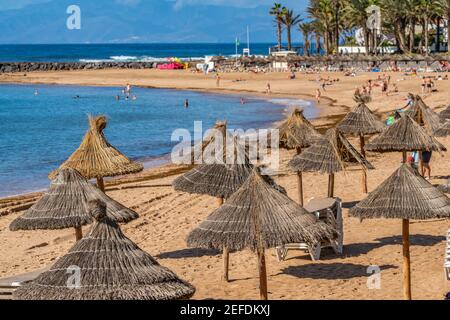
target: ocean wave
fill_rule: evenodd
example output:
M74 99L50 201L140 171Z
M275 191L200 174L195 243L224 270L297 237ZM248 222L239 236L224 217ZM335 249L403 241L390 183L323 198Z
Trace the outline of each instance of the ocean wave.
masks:
M300 99L285 99L279 98L281 99L272 99L268 100L269 102L274 104L283 105L291 107L309 107L313 106L313 102L311 101Z
M111 56L110 59L116 61L127 61L138 60L138 57L134 56L118 55L120 56Z

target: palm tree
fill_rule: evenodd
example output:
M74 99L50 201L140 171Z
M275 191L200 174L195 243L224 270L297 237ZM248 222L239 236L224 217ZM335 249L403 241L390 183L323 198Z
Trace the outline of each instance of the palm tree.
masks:
M450 54L450 0L440 0L439 5L441 9L442 15L446 20L447 18L447 37L448 51Z
M349 29L357 28L361 28L363 30L364 38L364 42L366 50L366 53L370 53L371 49L369 45L370 32L367 26L368 15L366 10L369 6L373 4L371 0L350 0L344 12L344 19Z
M390 0L382 0L381 2L383 14L383 20L384 24L388 31L392 31L395 36L399 51L404 52L408 52L408 48L406 44L406 29L407 21L405 13L408 9L408 5L406 1Z
M316 24L316 30L321 32L323 36L324 40L326 54L329 54L331 45L330 41L331 39L333 19L333 6L331 0L310 0L310 3L307 9L310 18L314 20Z
M304 23L300 23L299 25L299 29L302 33L304 37L304 41L305 47L304 52L304 56L309 56L310 52L310 36L314 30L313 24L310 22L306 22Z
M333 0L334 21L334 45L336 54L339 54L339 48L340 28L340 13L341 9L344 9L345 5L346 5L343 0Z
M281 50L282 34L283 14L283 8L281 4L279 3L274 3L274 6L272 7L270 11L270 15L274 17L274 20L276 24L277 30L277 34L278 50Z
M291 43L292 45L291 38L291 31L292 27L298 24L302 21L301 16L294 13L294 11L286 8L283 9L282 22L283 24L286 28L287 34L288 50L291 50Z
M440 14L440 10L439 5L440 0L419 0L418 7L419 11L419 15L422 19L423 27L423 38L425 50L424 48L424 52L427 56L429 52L429 27L432 19Z

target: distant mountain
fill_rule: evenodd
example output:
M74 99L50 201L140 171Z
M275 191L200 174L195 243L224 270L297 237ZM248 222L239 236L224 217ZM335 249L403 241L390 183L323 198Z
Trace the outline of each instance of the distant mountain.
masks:
M180 43L192 42L227 43L233 42L236 36L240 36L242 42L246 40L246 25L251 27L251 42L260 42L275 41L275 31L272 20L268 13L269 5L261 5L254 8L239 8L234 6L200 5L185 5L178 9L173 2L158 0L135 1L129 0L112 1L98 0L49 0L49 2L30 5L20 9L0 11L0 43L126 43L130 42L145 43L161 42ZM66 21L69 16L66 12L67 6L77 4L81 9L81 30L67 30ZM295 41L300 38L300 33L294 32Z

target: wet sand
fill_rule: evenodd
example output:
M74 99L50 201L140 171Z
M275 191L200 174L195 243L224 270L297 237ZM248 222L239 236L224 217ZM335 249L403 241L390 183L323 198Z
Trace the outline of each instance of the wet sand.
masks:
M224 283L220 280L222 264L220 253L210 250L186 248L185 236L216 208L216 201L212 197L186 194L174 191L169 184L186 169L168 165L112 181L107 187L110 196L137 211L142 217L122 227L125 234L158 259L161 264L170 268L197 288L194 299L259 299L256 256L248 251L232 253L230 263L230 283ZM401 221L384 219L361 222L348 216L348 208L365 197L360 186L360 170L350 169L336 176L336 195L344 201L344 256L338 256L331 252L325 252L321 261L312 262L309 256L300 251L290 252L287 261L278 262L274 250L267 251L269 299L402 299L402 287ZM315 75L298 74L296 80L288 80L288 73L258 74L223 74L220 88L216 87L214 75L193 74L187 71L129 70L105 70L99 71L31 73L26 76L0 75L0 82L48 83L87 85L124 85L128 83L149 87L184 89L226 93L244 93L248 95L263 95L267 82L271 82L272 92L271 97L290 97L310 98L318 86ZM36 270L53 262L73 245L73 230L12 232L7 227L22 212L20 207L30 205L39 194L9 200L0 200L0 212L9 212L15 205L18 211L0 217L0 277ZM445 248L445 235L450 226L449 220L413 221L411 228L412 289L414 299L442 299L444 293L450 290L450 283L444 279L443 263ZM319 107L320 117L313 120L314 125L324 128L332 124L353 106L352 96L356 86L368 79L375 79L378 74L362 74L354 78L346 77L339 73L323 73L321 77L337 78L341 80L328 88ZM388 112L404 105L406 92L420 93L420 80L410 77L398 82L403 76L399 73L392 73L392 81L398 84L400 92L387 97L382 96L380 87L374 90L374 100L368 107L385 118ZM369 153L368 157L377 169L368 174L369 191L374 189L400 165L401 155L396 153L383 155ZM296 176L285 167L293 156L293 152L281 151L281 175L276 178L277 182L287 189L289 195L297 201ZM305 199L326 196L327 176L307 172L304 176ZM433 184L443 183L450 176L450 155L433 154ZM425 102L438 111L441 104L448 104L449 81L436 81L438 92L425 96ZM381 267L381 290L367 288L367 268L373 265ZM439 140L450 148L450 137ZM354 145L358 147L357 139L350 139ZM244 81L234 82L237 78Z

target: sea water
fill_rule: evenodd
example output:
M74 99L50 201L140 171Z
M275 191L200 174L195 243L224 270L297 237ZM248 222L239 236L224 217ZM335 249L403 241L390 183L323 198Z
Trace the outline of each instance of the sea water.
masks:
M134 88L133 93L138 100L124 100L121 88L110 87L51 86L47 85L0 85L0 197L45 189L49 183L47 175L65 161L79 145L88 127L87 114L97 115L102 114L108 116L108 125L104 132L108 141L131 159L153 165L166 160L176 142L171 141L172 132L180 127L194 133L194 121L202 121L204 131L212 127L217 120L227 120L230 128L246 130L252 128L258 129L269 127L284 117L290 106L296 105L305 108L306 116L315 117L314 105L309 101L290 99L283 100L277 99L272 100L246 97L246 103L241 105L241 96L211 94L188 91L157 89ZM184 108L185 98L189 100L189 109ZM114 98L118 95L122 98L118 101Z

